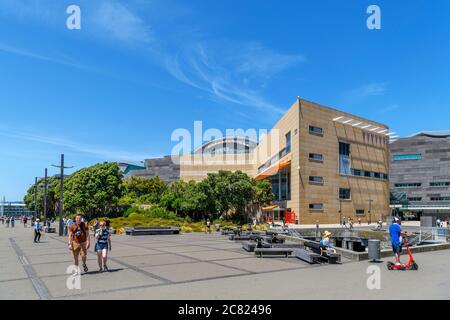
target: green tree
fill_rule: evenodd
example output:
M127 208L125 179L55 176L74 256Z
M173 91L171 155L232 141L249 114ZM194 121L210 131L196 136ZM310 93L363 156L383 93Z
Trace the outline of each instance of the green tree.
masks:
M56 212L58 211L59 201L59 196L56 195L56 189L59 185L59 176L47 177L47 217L51 218L56 217ZM43 217L44 191L44 178L40 178L42 179L38 179L37 195L36 200L38 215ZM24 197L24 202L29 210L34 210L34 198L35 184L28 189L26 194Z
M128 199L132 199L136 202L143 204L157 204L161 199L162 194L164 193L167 188L167 184L158 177L147 179L133 176L128 180L124 180L124 190L125 194L124 197Z
M87 215L88 219L98 215L107 215L115 213L120 210L119 205L119 200L123 194L122 174L119 169L116 163L106 163L106 162L86 168L80 170L74 173L64 181L64 206L65 210L71 213L79 213Z

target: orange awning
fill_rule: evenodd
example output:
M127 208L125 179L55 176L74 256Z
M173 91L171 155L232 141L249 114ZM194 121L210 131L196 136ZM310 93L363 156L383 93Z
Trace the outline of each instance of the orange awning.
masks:
M278 207L278 205L268 205L270 206L262 207L262 211L270 211Z
M256 180L261 180L271 176L276 175L279 171L279 170L287 167L291 165L291 160L289 159L290 160L283 161L276 164L270 167L255 177Z

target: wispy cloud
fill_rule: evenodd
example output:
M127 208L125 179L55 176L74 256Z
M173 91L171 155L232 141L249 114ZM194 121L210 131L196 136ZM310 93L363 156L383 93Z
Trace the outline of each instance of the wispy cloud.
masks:
M178 80L188 85L206 92L214 98L230 103L264 110L280 114L284 113L283 109L264 98L262 94L255 89L250 88L249 83L249 79L253 77L257 78L263 76L268 77L296 64L303 59L299 56L293 56L277 54L269 50L265 50L261 45L252 44L249 51L245 51L239 56L234 57L232 62L228 61L219 63L220 59L208 51L204 45L197 44L189 49L172 57L168 56L165 60L165 66L168 72ZM263 62L260 66L253 61L258 59Z
M387 89L387 83L383 82L384 83L372 83L361 86L350 91L350 95L352 95L358 97L363 97L378 96L383 95L386 93Z
M236 70L238 73L249 74L266 77L278 73L294 66L301 62L305 62L306 58L302 55L294 54L285 54L279 53L267 48L256 42L251 42L236 52L240 52L236 56L232 56L237 64Z
M60 58L52 57L33 52L20 48L3 43L0 43L0 51L16 55L48 62L53 63L59 64L76 68L86 70L91 69L87 67L66 56L64 58Z
M162 155L152 155L135 153L123 150L110 149L89 144L75 142L67 139L52 137L29 132L12 130L4 127L0 127L0 136L25 141L29 141L49 145L56 146L79 153L87 154L104 161L130 160L131 161L141 161L150 158L159 157Z
M396 104L392 104L394 105L390 105L386 107L379 109L378 113L381 114L385 114L396 110L400 108L400 106Z
M98 30L96 31L105 37L107 37L127 43L139 42L149 44L155 41L150 26L145 23L138 15L134 13L124 5L116 1L107 0L109 1L99 1L97 6L95 8L91 19Z

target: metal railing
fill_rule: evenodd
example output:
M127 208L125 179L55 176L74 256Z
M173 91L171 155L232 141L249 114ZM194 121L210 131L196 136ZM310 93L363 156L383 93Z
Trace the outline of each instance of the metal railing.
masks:
M450 228L426 227L422 227L420 228L419 237L419 243L425 241L429 240L434 241L444 241L449 242L450 240Z

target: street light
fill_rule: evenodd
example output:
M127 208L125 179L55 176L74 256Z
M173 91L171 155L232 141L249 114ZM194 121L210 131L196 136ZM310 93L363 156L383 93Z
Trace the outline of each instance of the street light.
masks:
M369 216L369 226L371 223L371 203L374 201L371 199L369 199L369 212L368 210Z
M48 172L47 168L45 168L44 183L44 194L43 211L45 224L47 224L47 170Z
M65 167L64 164L64 154L61 154L61 163L59 166L55 165L51 165L54 167L60 168L60 191L59 212L59 236L63 236L64 223L63 222L63 191L64 173L64 169L74 168L72 167L74 166L69 167Z
M342 199L339 198L339 206L340 204L339 209L339 223L341 226L342 222Z

